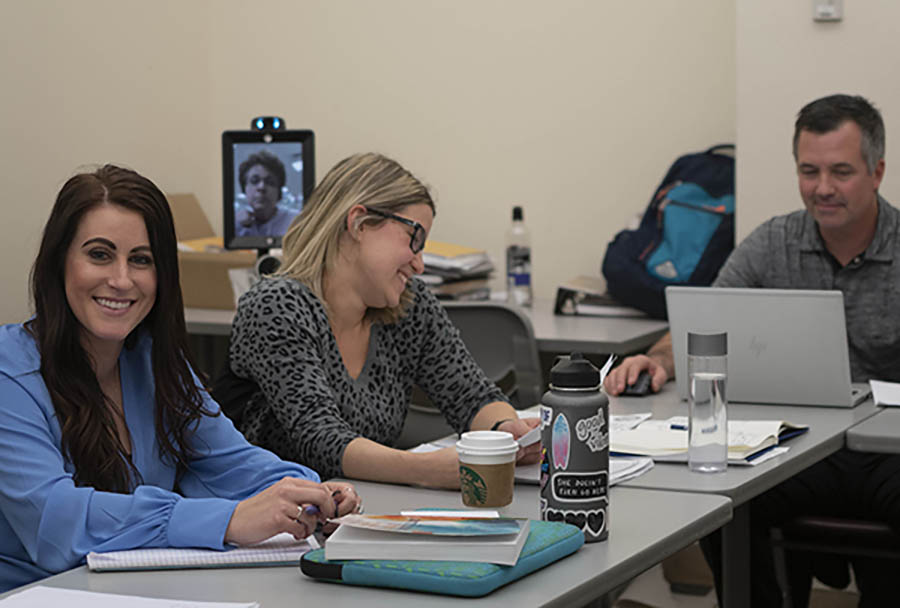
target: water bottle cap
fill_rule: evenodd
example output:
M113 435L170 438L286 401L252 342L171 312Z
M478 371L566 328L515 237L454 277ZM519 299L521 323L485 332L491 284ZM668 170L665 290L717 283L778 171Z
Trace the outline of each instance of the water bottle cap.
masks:
M523 220L523 211L521 206L514 206L512 216L513 221L519 221Z
M727 355L727 332L707 334L688 332L687 336L688 340L687 351L689 356L723 356Z
M565 356L558 358L557 362L550 371L550 381L551 387L556 388L594 389L600 386L600 371L579 352L574 352L569 356Z

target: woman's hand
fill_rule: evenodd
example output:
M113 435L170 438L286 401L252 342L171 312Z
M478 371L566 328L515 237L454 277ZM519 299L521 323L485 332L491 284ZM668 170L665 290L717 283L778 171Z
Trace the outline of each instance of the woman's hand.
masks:
M540 425L540 418L516 418L518 419L508 420L499 425L497 430L511 433L515 439L517 439ZM541 455L541 442L539 440L527 446L520 447L517 453L517 464L533 464L539 462Z
M238 545L247 545L257 543L283 532L289 533L299 540L307 537L315 531L317 524L337 515L337 497L331 495L338 487L332 488L328 485L291 477L285 477L256 495L240 502L235 509L225 533L225 542ZM354 502L349 502L343 507L349 509Z
M356 491L352 484L345 482L328 481L321 484L330 491L337 507L337 514L333 517L338 517L352 513L362 513L363 509L363 503L362 498Z
M450 447L417 455L427 461L427 479L417 484L423 487L439 489L453 489L458 490L460 487L458 454L455 447Z
M338 517L353 513L363 513L363 503L362 498L351 484L344 482L337 482L331 481L321 484L330 491L337 507L337 511L334 517ZM322 530L326 536L330 534L337 528L337 524L331 523L324 523Z

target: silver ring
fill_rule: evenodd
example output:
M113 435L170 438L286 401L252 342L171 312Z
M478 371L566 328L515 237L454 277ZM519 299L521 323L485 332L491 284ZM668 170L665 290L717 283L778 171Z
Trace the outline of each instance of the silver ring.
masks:
M361 515L364 511L362 499L360 496L360 500L356 508L356 513Z
M298 505L297 508L297 514L294 519L298 522L303 523L301 519L301 515L302 516L304 512L304 508L302 505Z

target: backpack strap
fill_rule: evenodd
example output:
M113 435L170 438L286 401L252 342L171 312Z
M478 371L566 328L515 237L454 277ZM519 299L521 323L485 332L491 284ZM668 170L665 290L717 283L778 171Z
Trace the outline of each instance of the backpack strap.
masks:
M709 148L704 152L707 154L711 154L716 153L720 154L724 152L729 154L730 156L734 156L735 152L735 144L719 144L713 146Z

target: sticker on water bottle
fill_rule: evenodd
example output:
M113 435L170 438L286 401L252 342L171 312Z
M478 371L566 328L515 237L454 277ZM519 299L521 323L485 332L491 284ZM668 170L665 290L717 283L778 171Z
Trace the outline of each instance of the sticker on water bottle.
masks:
M568 421L564 414L560 413L556 418L553 424L552 431L552 443L553 461L554 469L561 470L565 470L568 466L570 450L570 429Z
M541 404L540 411L540 428L542 429L550 426L553 412L552 408L542 405Z
M551 508L547 508L544 515L545 521L563 521L575 526L583 531L588 541L597 539L602 536L606 528L606 507L589 510L559 510Z
M556 473L552 476L551 485L552 496L556 500L562 502L592 502L607 496L608 486L608 471L597 471L595 472L586 472Z
M576 435L579 441L583 441L592 452L599 452L605 449L609 446L609 435L606 422L602 408L600 408L595 416L579 420L576 424Z

